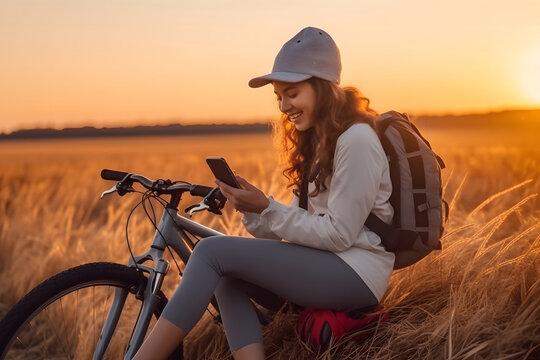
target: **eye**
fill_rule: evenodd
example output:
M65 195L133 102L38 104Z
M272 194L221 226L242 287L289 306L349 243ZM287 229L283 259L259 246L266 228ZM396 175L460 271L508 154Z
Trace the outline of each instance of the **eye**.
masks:
M292 93L290 93L289 92L288 97L293 98L294 98L299 94L296 92Z

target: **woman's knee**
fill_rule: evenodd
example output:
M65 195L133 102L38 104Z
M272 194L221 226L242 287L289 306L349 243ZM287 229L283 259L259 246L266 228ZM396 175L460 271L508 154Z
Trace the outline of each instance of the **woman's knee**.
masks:
M210 254L215 251L225 243L230 236L222 235L215 235L217 236L212 236L202 239L195 244L194 250L192 255L199 254ZM196 255L199 256L201 255Z

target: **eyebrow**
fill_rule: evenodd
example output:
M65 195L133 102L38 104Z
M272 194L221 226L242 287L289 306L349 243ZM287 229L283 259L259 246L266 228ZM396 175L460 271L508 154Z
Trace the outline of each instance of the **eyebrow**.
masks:
M291 89L298 87L295 85L291 85L293 86L290 86L284 89L283 92L284 93ZM277 95L280 95L275 91L273 92Z

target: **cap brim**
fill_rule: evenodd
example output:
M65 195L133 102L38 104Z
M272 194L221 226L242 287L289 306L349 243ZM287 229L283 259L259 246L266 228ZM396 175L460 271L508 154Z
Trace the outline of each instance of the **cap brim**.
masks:
M273 73L266 75L254 78L249 81L249 86L252 88L256 88L261 87L274 81L278 81L292 83L296 83L307 80L312 77L312 75L295 73L283 72L273 72Z

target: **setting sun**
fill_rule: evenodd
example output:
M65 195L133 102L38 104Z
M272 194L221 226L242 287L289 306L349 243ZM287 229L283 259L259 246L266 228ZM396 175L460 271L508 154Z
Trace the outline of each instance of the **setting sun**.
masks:
M529 97L533 101L540 103L540 45L530 49L525 55L522 61L520 70L521 72L521 79L525 95Z

